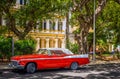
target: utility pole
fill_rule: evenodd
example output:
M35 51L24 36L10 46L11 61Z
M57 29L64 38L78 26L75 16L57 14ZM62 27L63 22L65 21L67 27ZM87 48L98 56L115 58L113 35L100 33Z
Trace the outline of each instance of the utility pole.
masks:
M95 42L96 44L95 37L95 31L96 33L95 26L96 22L95 13L95 8L96 0L94 0L94 9L93 22L93 28L94 32L93 33L93 61L97 60L96 59L95 55L96 47Z

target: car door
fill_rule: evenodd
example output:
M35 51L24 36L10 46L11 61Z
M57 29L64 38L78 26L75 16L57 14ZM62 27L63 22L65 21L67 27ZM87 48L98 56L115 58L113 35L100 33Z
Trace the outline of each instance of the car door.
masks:
M48 56L48 60L47 63L48 61L47 66L50 68L58 68L63 67L63 65L62 61L64 58L65 54L64 53L63 54L61 50L50 50L51 55Z
M47 49L40 49L38 52L38 59L36 61L38 65L39 70L40 69L44 69L50 67L48 66L49 60L49 54Z

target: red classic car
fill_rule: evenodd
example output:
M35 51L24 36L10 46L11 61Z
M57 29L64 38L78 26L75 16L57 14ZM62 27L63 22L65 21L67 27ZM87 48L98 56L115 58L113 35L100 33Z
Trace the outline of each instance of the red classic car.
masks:
M10 67L20 69L24 69L29 73L33 73L37 70L41 69L54 68L69 68L73 70L77 69L80 65L84 65L89 63L89 59L87 54L79 55L74 55L70 50L61 48L41 48L43 49L39 49L37 53L30 55L14 56L11 58L11 63L9 65Z

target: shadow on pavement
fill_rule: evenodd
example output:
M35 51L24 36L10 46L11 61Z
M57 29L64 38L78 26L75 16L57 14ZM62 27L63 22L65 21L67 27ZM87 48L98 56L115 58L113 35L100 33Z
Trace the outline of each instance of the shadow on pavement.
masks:
M110 64L105 64L89 65L84 67L80 67L78 70L74 70L73 72L73 70L65 69L49 69L36 71L34 74L29 74L27 73L23 70L14 70L10 69L6 70L0 70L0 79L10 79L8 78L15 79L120 79L120 63L114 63Z

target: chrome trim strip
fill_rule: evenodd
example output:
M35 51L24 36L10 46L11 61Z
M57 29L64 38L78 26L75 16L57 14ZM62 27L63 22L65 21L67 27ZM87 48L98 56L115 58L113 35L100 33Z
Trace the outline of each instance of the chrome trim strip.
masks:
M71 56L59 57L47 58L33 58L21 59L18 61L31 60L50 60L61 59L65 59L69 58L67 59L72 58L88 58L88 55L86 54L84 55L75 55ZM12 61L14 61L13 59Z

